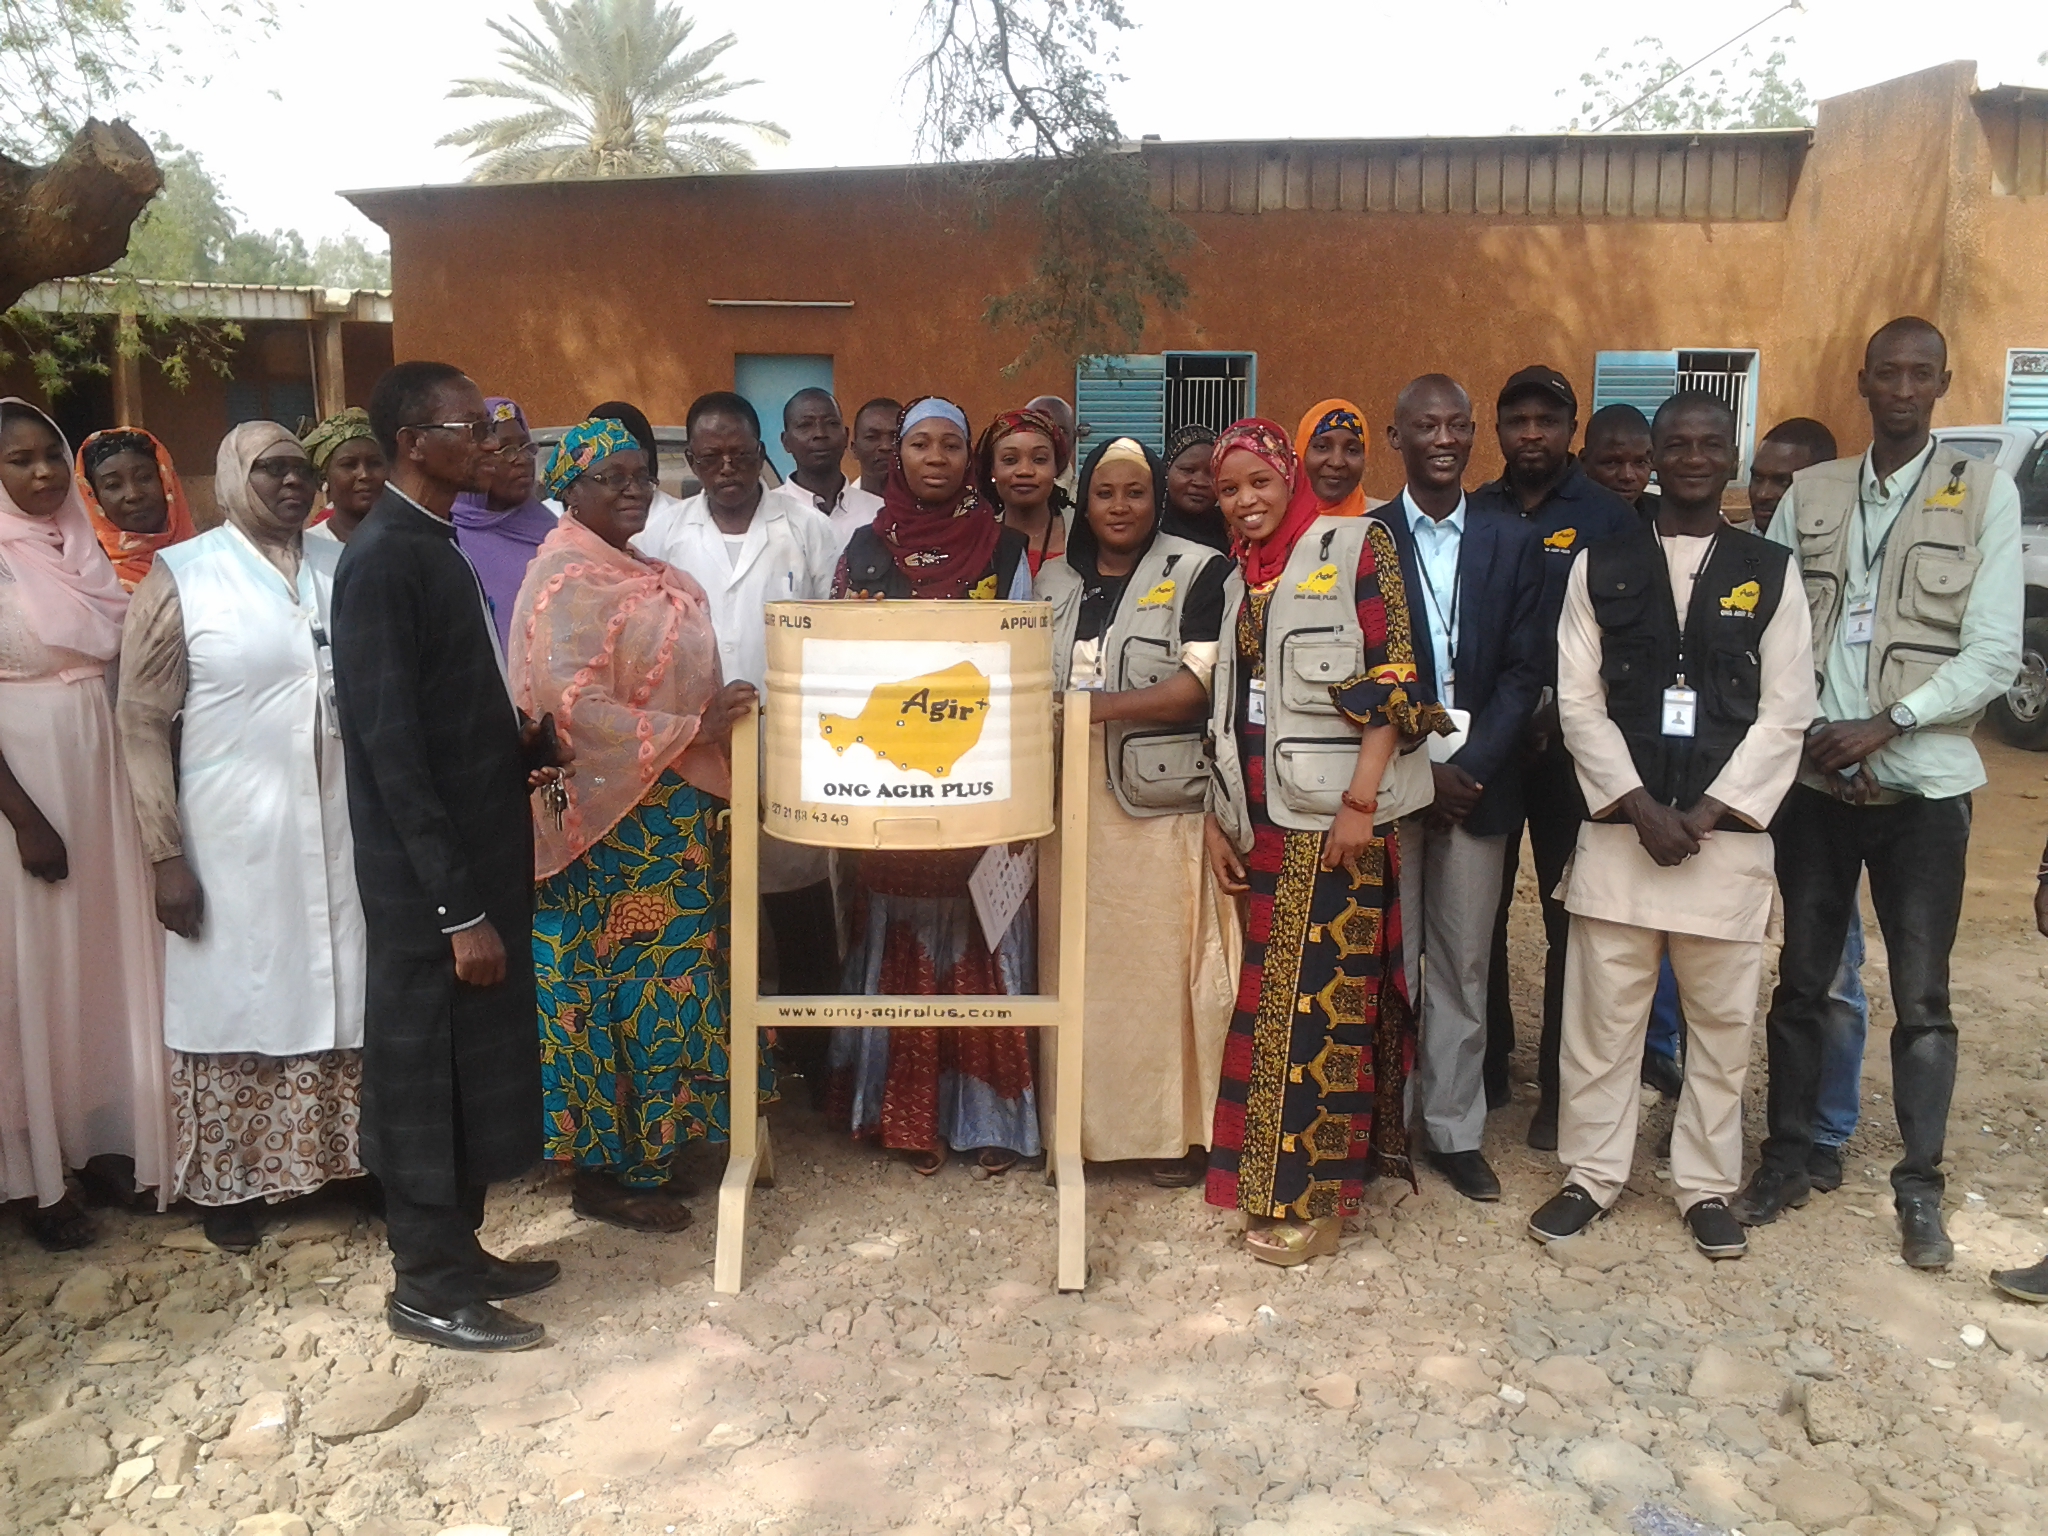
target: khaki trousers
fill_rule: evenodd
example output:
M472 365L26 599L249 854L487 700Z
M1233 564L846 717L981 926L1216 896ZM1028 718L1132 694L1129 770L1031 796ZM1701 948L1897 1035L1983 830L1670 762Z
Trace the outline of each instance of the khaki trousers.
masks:
M1671 1167L1674 1194L1681 1213L1703 1198L1731 1196L1739 1187L1742 1162L1742 1099L1762 963L1762 944L1653 930L1574 914L1566 966L1560 1066L1559 1157L1569 1177L1606 1209L1616 1201L1631 1171L1640 1106L1640 1063L1661 960L1668 949L1688 1030L1685 1078L1673 1125Z

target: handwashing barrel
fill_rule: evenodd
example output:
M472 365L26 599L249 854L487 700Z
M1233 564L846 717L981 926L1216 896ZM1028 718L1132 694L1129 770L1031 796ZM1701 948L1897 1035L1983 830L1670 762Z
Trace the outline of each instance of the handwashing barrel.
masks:
M763 705L765 746L763 829L786 842L855 849L955 849L1045 837L1055 829L1051 605L986 601L848 601L766 604L768 675Z

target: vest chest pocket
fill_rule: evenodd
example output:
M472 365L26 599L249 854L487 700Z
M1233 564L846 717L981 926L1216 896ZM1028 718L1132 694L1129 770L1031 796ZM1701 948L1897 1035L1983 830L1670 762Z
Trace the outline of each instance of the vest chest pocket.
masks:
M1609 715L1635 714L1653 707L1664 682L1655 665L1656 647L1654 640L1646 634L1618 633L1611 631L1603 636L1600 669L1601 679L1606 686Z
M1982 556L1980 552L1921 543L1906 552L1899 599L1899 613L1906 618L1950 628L1959 628Z
M1135 690L1152 686L1170 679L1180 668L1178 648L1163 641L1146 637L1131 637L1121 648L1118 687L1123 690Z
M1757 719L1760 699L1760 664L1756 655L1745 648L1716 647L1708 655L1707 708L1720 719L1741 724L1753 723Z
M1352 679L1363 669L1363 644L1342 638L1331 632L1289 635L1284 643L1281 689L1282 703L1290 711L1335 716L1337 712L1329 690Z
M1150 810L1193 811L1203 809L1211 771L1210 757L1199 734L1178 733L1169 735L1130 736L1123 741L1119 755L1120 779L1126 800L1134 807Z

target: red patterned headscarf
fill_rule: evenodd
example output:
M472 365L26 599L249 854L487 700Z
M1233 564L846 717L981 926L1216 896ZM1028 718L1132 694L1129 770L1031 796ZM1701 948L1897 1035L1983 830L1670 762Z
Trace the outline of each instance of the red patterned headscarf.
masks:
M1071 447L1064 433L1052 417L1042 411L1025 408L999 413L986 427L975 448L975 479L982 499L992 508L999 508L1001 503L993 478L995 452L1002 440L1019 432L1031 432L1045 437L1054 449L1054 475L1064 474L1071 463Z
M1228 455L1245 451L1262 460L1285 480L1291 491L1290 501L1280 524L1268 538L1254 543L1234 538L1233 550L1249 586L1262 587L1279 577L1296 542L1319 514L1319 503L1284 428L1268 419L1250 418L1232 424L1217 438L1211 458L1212 474L1219 474Z
M884 495L884 504L871 525L919 599L961 599L988 573L1002 530L996 518L974 491L971 458L960 485L945 502L922 503L910 488L902 464L902 441L918 423L935 418L952 423L971 442L965 411L943 397L929 396L910 401L899 416L897 446Z

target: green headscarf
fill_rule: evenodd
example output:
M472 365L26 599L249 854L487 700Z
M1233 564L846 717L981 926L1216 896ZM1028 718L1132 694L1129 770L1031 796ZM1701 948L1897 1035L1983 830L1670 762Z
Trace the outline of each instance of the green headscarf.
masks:
M325 419L301 435L301 441L316 472L324 478L328 463L336 451L347 442L357 439L374 437L367 411L361 407L351 407Z

